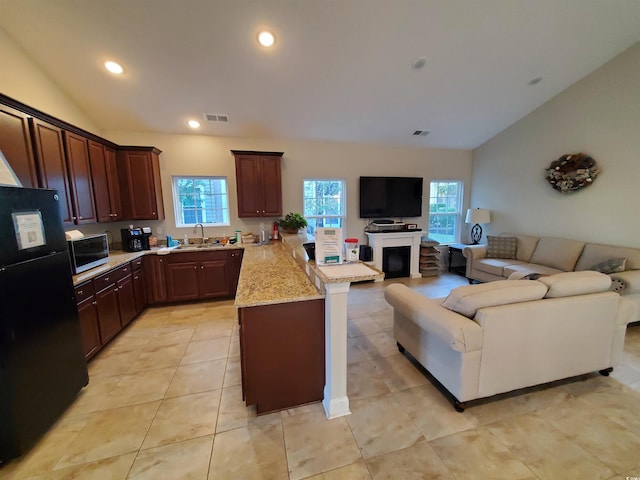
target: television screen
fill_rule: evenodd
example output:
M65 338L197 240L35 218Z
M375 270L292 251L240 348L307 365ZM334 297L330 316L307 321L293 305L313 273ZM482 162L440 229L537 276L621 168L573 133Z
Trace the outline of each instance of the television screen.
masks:
M422 200L423 178L419 177L360 177L360 218L367 218L382 219L392 217L418 217L422 215Z

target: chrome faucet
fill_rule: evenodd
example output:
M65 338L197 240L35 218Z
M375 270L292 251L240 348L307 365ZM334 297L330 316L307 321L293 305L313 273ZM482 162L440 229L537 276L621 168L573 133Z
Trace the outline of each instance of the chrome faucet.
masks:
M196 233L198 225L201 229L201 236L202 244L204 244L204 228L203 224L199 223L195 225L194 228L193 232Z

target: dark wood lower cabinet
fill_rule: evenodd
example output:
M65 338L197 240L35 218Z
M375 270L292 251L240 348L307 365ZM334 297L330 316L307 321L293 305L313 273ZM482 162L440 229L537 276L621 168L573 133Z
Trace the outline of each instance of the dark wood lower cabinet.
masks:
M324 299L243 308L239 309L242 377L243 396L247 405L256 405L258 414L274 411L322 400L325 380Z
M91 282L87 282L84 284L77 286L75 290L77 303L77 307L81 332L81 337L84 354L87 360L93 357L100 349L102 345L99 331L97 306L94 294L93 286Z
M121 327L128 325L136 316L136 309L134 288L131 274L117 281L118 306L119 310Z
M132 277L134 291L135 305L135 309L136 315L140 314L143 311L147 304L145 277L144 270L140 269L138 270L134 270Z
M119 333L121 329L117 287L115 283L109 285L95 294L101 340L103 345L105 344Z

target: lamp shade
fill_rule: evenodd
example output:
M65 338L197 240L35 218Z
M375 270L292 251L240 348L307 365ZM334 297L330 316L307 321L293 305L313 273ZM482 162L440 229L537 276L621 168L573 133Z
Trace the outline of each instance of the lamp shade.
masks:
M465 223L472 224L486 224L490 223L490 210L486 209L477 208L475 209L468 209L466 215Z

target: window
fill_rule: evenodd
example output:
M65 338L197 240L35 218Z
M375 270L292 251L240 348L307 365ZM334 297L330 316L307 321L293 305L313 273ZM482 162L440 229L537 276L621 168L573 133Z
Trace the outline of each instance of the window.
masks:
M441 243L453 243L459 241L460 233L462 210L462 181L457 181L438 180L430 182L429 209L429 237Z
M174 213L175 211L176 227L184 227L193 226L198 223L205 225L229 225L229 213L226 177L181 177L173 176Z
M345 181L338 179L305 179L303 185L303 215L308 222L307 233L314 234L316 227L343 227L345 220L345 214L346 210L345 201L346 194Z

